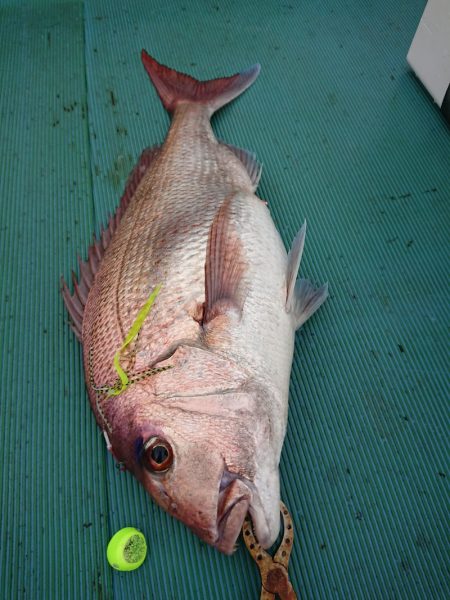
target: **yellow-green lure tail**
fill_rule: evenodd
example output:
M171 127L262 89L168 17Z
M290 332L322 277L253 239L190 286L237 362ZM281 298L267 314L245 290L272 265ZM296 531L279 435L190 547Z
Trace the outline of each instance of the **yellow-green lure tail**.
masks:
M120 364L120 356L121 354L129 344L135 340L141 329L145 320L149 313L161 289L161 284L158 284L154 289L145 303L140 310L127 334L123 343L114 356L113 363L119 379L113 387L107 389L107 396L116 396L122 393L133 380L130 381L129 377ZM158 372L158 369L154 369L150 371Z

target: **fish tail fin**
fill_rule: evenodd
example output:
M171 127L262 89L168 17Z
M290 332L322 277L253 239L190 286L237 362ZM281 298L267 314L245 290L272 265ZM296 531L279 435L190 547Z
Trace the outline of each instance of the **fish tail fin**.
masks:
M232 76L203 81L199 81L192 77L160 64L143 49L140 55L145 68L166 110L173 113L179 103L194 103L203 104L209 108L210 115L245 91L256 79L260 71L260 65L256 64L249 68Z

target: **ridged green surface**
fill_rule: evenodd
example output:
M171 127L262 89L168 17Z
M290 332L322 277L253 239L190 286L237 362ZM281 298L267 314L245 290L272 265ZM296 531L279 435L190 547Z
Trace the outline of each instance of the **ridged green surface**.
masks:
M233 557L220 556L152 503L131 475L117 471L92 417L84 389L80 350L69 327L58 289L60 275L69 276L78 252L84 256L91 234L115 208L127 175L143 147L163 140L169 122L139 61L142 46L164 63L202 78L230 74L255 62L262 63L262 75L248 92L213 118L216 133L228 142L254 150L264 165L260 190L287 245L306 217L308 233L302 272L318 282L329 280L331 298L297 337L291 389L289 425L281 463L282 495L294 518L296 539L290 565L291 579L301 598L422 599L450 597L448 314L450 144L449 127L406 65L405 57L425 2L250 2L111 2L95 0L88 2L1 2L0 275L0 344L2 375L0 418L1 512L0 593L4 598L203 599L258 599L259 581L256 566L241 545ZM134 525L145 533L150 553L142 568L129 574L112 571L105 560L108 537L125 525Z

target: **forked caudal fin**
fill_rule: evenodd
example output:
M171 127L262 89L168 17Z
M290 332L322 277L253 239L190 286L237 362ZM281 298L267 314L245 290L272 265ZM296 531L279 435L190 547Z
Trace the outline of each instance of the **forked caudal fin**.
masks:
M157 91L164 106L169 112L173 112L179 103L195 103L202 104L208 107L210 111L210 115L245 91L256 79L260 71L260 65L256 64L248 69L232 76L205 81L199 81L192 77L160 64L143 49L141 55L144 66Z

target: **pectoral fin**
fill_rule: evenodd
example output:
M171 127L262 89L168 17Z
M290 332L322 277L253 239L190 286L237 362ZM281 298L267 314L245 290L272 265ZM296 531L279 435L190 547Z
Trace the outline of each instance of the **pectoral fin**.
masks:
M233 222L233 196L224 201L217 213L211 226L208 239L205 267L205 305L203 323L205 324L211 321L216 317L231 310L241 312L245 301L245 292L243 280L245 268L245 262L243 257L242 244Z
M305 222L293 241L291 248L288 255L287 282L287 287L286 310L293 315L295 328L297 329L321 306L328 296L328 283L318 288L314 287L312 283L305 279L297 279L299 269L304 247L306 232L306 222Z

